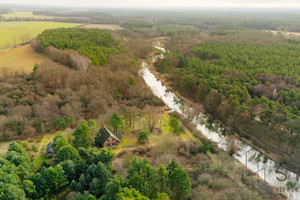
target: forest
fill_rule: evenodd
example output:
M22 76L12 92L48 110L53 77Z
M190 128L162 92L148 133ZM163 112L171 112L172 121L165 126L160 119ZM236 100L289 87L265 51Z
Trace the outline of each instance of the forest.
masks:
M155 27L160 29L160 26L189 26L201 31L235 30L250 30L248 29L299 32L299 18L297 10L293 10L289 11L285 10L265 13L264 11L257 9L250 10L228 9L223 11L217 10L207 10L203 9L188 11L182 10L163 12L152 10L145 10L141 11L133 10L126 10L112 9L108 11L104 9L94 9L69 12L63 9L62 10L41 8L33 11L33 15L38 16L43 16L48 17L39 19L35 17L13 17L5 18L0 16L0 21L50 21L95 24L118 24L130 29L135 28ZM4 8L2 12L5 14L11 12L13 10Z
M264 196L266 199L281 198L271 187L259 180L255 180L252 186L252 176L243 176L243 168L230 157L230 152L222 151L195 131L190 124L175 114L164 114L162 102L152 94L138 74L140 67L139 60L149 56L153 52L151 40L142 33L126 30L114 34L108 34L108 40L112 35L119 51L108 58L107 63L100 66L89 65L86 70L79 70L49 63L35 64L31 74L7 75L0 77L0 102L1 116L0 129L1 141L9 142L8 150L2 153L0 161L0 197L7 200L23 199L142 199L158 199L165 200L172 199L233 198L244 198L252 191L257 198ZM98 130L101 125L106 125L113 130L123 132L125 146L109 150L98 147ZM36 145L47 145L43 139L53 137L55 158L45 158L45 151ZM60 58L62 63L69 58L67 52L58 49L54 51L60 56L67 55ZM32 40L32 47L50 57L38 44L38 40ZM135 145L127 148L125 144L132 144L132 140ZM126 40L117 40L120 34ZM228 185L233 186L234 190L227 190ZM71 39L65 39L66 45ZM76 28L73 32L80 32ZM99 33L93 29L92 33ZM69 131L70 135L65 134Z
M46 30L31 42L31 46L35 51L61 65L54 65L49 62L34 64L31 73L6 74L0 77L0 199L14 200L35 199L115 200L128 199L153 200L218 199L249 199L249 193L257 199L287 199L284 195L253 174L232 157L238 150L233 141L237 137L247 142L265 154L264 160L272 159L299 174L300 163L300 108L299 47L297 37L288 39L283 36L274 36L266 30L282 30L297 31L299 27L297 17L293 20L281 13L282 21L271 14L267 20L264 13L258 12L259 16L251 19L240 13L241 17L237 19L235 15L207 11L175 12L115 10L107 11L96 10L75 12L37 9L32 14L51 17L40 20L88 23L113 23L125 29L112 31L95 29L65 28ZM153 56L163 52L153 50L153 43L162 40L168 50L163 58L154 63L158 76L168 87L188 100L196 109L185 118L167 108L159 98L155 97L140 75L141 60L150 61ZM216 120L227 130L222 133L227 134L229 147L223 150L202 135L190 121L201 111L208 115L207 128ZM107 149L100 144L99 128L104 126L123 137L120 146ZM45 147L52 140L54 144L54 157L47 159ZM0 20L34 20L38 19L15 18L5 19L0 16ZM293 189L297 186L288 181L286 188ZM255 155L252 159L260 159L261 155Z
M127 42L123 43L124 51L110 57L104 66L98 67L91 65L87 71L83 70L75 70L62 66L54 66L48 63L44 63L32 66L33 70L31 74L7 76L0 76L0 113L6 117L0 123L0 139L6 141L16 138L29 137L33 136L37 133L45 133L57 129L57 120L65 120L69 121L66 126L74 127L78 123L81 118L101 118L104 122L109 114L115 111L121 111L127 106L136 108L136 110L143 110L146 105L162 105L161 101L152 94L150 90L145 90L140 86L144 84L142 79L137 75L140 67L138 60L146 55L152 50L151 46L151 42L145 42L139 34L124 32L127 38ZM69 55L59 54L65 63ZM108 41L116 39L111 39L111 35L108 35ZM74 28L74 32L79 31ZM134 37L135 42L132 41ZM82 61L81 56L79 60Z
M34 170L32 158L27 152L28 147L23 143L19 141L11 143L6 156L0 156L0 198L12 200L39 199L49 199L65 189L69 190L68 199L82 200L91 199L112 200L131 199L136 199L145 200L149 199L166 200L170 198L178 200L185 199L190 194L191 184L187 172L174 160L166 166L162 165L156 168L151 165L146 157L142 159L136 156L131 160L128 166L126 180L119 175L115 175L112 166L114 155L111 150L97 148L92 146L92 134L95 124L93 121L81 121L73 133L74 138L71 143L63 135L59 133L55 136L53 146L56 155L53 163L51 166L46 162L42 163L41 168Z
M156 62L155 66L157 71L166 75L168 80L171 81L173 88L194 101L202 104L205 110L212 118L217 120L226 127L229 133L234 133L243 138L253 141L256 146L263 149L268 152L280 163L288 167L298 173L299 166L299 153L300 149L299 142L300 129L299 74L299 58L298 56L300 49L299 45L293 45L283 41L277 44L248 42L233 41L227 42L215 40L213 35L204 42L196 44L192 42L189 46L180 46L187 34L181 34L177 34L168 41L166 45L174 51L171 53L167 54L165 58ZM217 37L229 38L234 41L232 36L226 34ZM191 40L195 42L198 40L190 34Z
M71 29L60 28L62 29L54 29L45 31L36 38L40 43L38 47L34 47L40 51L51 51L47 54L52 55L51 48L46 50L44 49L51 46L60 50L73 50L79 53L79 54L87 56L91 60L92 64L96 66L106 64L111 54L116 54L120 49L118 42L111 34L107 31L96 29L80 29L82 28L75 29L69 28ZM65 64L69 66L71 64Z

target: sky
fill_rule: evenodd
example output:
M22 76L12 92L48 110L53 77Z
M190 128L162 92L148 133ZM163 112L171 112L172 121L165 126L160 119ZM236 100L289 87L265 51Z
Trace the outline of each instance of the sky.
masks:
M300 8L300 0L0 0L0 4L11 4L34 5L47 5L56 6L89 7L93 8L97 7L102 8L119 8L123 7L128 8L138 8L142 7L151 8L161 7L166 8L192 8L215 7L241 7L250 8L254 7L283 8Z

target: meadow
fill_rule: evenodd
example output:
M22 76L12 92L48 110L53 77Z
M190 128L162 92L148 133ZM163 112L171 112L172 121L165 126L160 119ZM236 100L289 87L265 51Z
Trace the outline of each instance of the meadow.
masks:
M18 47L1 52L0 53L0 76L3 75L16 74L14 73L23 74L27 74L32 72L34 64L37 63L38 65L45 64L51 64L51 66L55 65L61 65L52 61L47 57L42 54L37 53L31 48L30 44L29 44Z
M0 22L0 49L8 48L19 44L24 43L29 41L35 37L40 33L47 29L51 29L63 27L69 28L70 27L74 27L79 25L81 24L71 23L49 22L27 21L22 21L18 22Z

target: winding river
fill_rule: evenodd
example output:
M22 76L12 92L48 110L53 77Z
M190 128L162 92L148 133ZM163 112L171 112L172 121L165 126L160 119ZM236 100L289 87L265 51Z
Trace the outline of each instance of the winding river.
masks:
M271 185L275 187L275 189L287 195L288 199L293 200L300 200L300 189L297 187L300 185L300 181L297 180L297 175L289 170L282 168L277 168L278 165L272 160L268 159L258 151L253 148L240 140L234 139L234 141L239 150L236 154L233 155L235 159L236 159L246 167L244 168L250 170L258 175L264 180ZM142 64L142 69L139 74L142 76L146 83L151 89L154 95L160 98L168 107L186 117L192 108L188 107L187 104L174 93L169 90L148 68L148 64L143 61ZM222 135L222 128L219 124L215 123L213 124L214 128L213 131L207 128L206 124L208 117L201 113L191 121L196 125L197 130L201 131L202 134L207 138L215 142L221 148L225 150L227 149L227 144L226 140L227 136ZM289 182L298 185L293 189L287 189L287 183ZM158 58L163 58L163 54L152 57L152 62L155 62ZM155 46L156 49L166 52L165 48Z

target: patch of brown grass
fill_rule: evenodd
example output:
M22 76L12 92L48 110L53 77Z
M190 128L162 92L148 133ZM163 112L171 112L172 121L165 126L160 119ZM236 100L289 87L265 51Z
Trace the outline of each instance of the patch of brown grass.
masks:
M38 65L45 64L51 64L51 66L64 66L59 64L52 61L47 57L34 51L32 47L28 44L26 45L0 52L0 75L9 75L17 73L20 74L28 74L32 72L34 64L37 63Z

